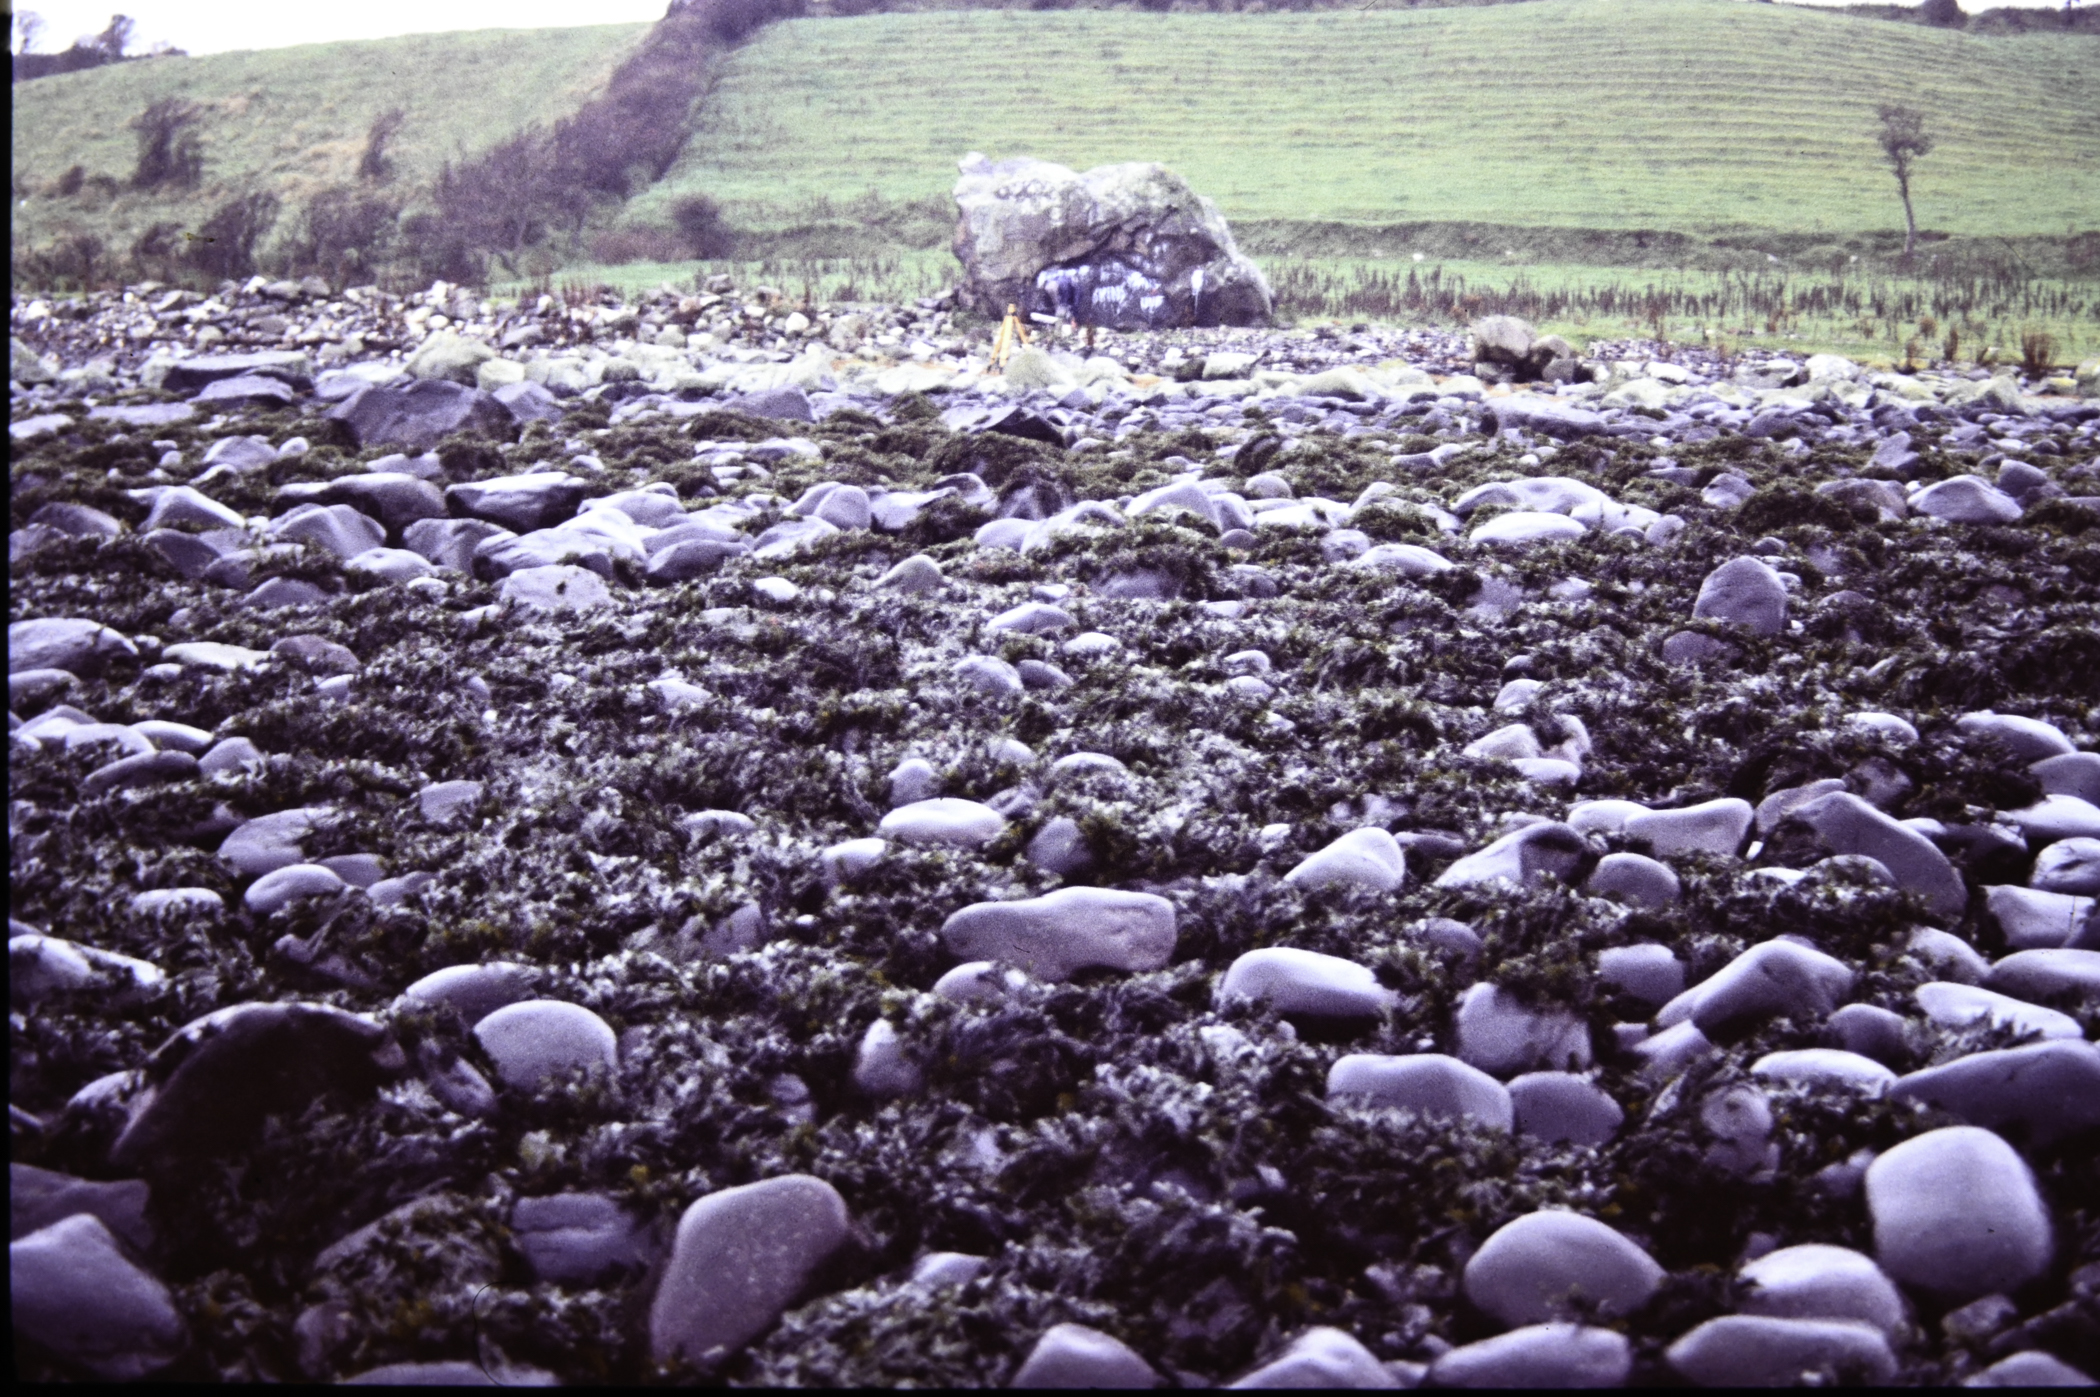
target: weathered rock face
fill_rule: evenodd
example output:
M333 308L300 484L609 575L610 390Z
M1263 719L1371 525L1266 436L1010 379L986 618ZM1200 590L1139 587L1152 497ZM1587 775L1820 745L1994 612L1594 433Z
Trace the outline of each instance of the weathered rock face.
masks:
M1082 174L1060 165L1025 157L994 162L974 152L963 160L954 195L960 213L953 249L966 270L965 297L977 310L996 316L1015 303L1027 314L1070 315L1077 323L1121 330L1176 327L1267 324L1273 311L1273 294L1259 269L1241 253L1212 201L1195 193L1184 180L1158 164L1135 162L1097 167Z

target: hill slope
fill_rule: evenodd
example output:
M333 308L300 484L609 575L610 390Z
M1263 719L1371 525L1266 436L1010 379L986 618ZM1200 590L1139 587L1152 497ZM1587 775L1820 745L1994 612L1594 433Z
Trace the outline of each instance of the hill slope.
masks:
M2056 234L2093 225L2100 204L2100 38L2080 34L1991 38L1730 0L1546 0L1498 8L1257 15L989 11L793 21L773 27L729 59L679 164L630 214L660 221L674 197L704 190L746 228L794 227L818 197L920 201L945 196L962 153L1032 154L1075 165L1153 158L1182 171L1231 217L1375 222L1466 220L1531 226L1840 232L1901 225L1894 189L1872 137L1877 102L1904 101L1924 109L1940 147L1921 162L1915 191L1922 225L1959 234Z
M427 181L447 158L487 147L528 123L552 121L573 111L640 41L650 26L629 24L526 31L489 30L130 63L36 80L13 88L13 236L18 247L84 228L119 248L156 220L173 219L195 227L221 202L239 192L263 188L290 205L321 187L353 181L373 119L397 106L407 115L388 151L400 187ZM150 105L172 97L204 109L197 126L206 163L198 187L136 192L94 180L129 181L138 151L129 123ZM51 186L75 164L90 178L75 195L56 195Z

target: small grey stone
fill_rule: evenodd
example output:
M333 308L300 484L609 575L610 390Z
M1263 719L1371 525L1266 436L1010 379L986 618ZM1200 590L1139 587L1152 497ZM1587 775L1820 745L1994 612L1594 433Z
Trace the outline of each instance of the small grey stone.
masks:
M1602 858L1582 889L1589 895L1610 898L1639 908L1656 909L1675 904L1681 898L1681 885L1677 875L1668 865L1639 854L1618 851Z
M523 1090L537 1090L549 1080L574 1071L610 1074L618 1069L617 1037L603 1019L583 1006L556 1000L529 1000L501 1008L474 1023L473 1035L506 1085Z
M878 587L914 595L923 595L938 591L946 582L940 565L926 554L916 554L894 565L876 581Z
M1471 1302L1506 1325L1517 1326L1564 1318L1573 1297L1602 1314L1627 1315L1640 1308L1662 1283L1663 1269L1638 1246L1602 1222L1571 1212L1541 1210L1513 1220L1492 1234L1467 1263L1463 1274L1463 1290Z
M1068 816L1057 816L1046 822L1031 839L1025 852L1030 861L1046 871L1062 877L1071 877L1084 872L1093 866L1093 856L1079 824Z
M1025 689L1038 691L1063 689L1071 686L1074 681L1063 670L1046 662L1032 659L1023 659L1016 667L1018 676Z
M1904 946L1908 954L1932 969L1939 979L1967 985L1980 985L1990 971L1989 962L1967 942L1951 933L1932 928L1922 927L1913 929Z
M1974 1125L1989 1128L2042 1147L2100 1124L2100 1047L2084 1042L2059 1040L1973 1054L1902 1077L1888 1091L1892 1099L1922 1102L1947 1111Z
M521 533L552 526L572 518L589 488L586 482L562 472L534 472L449 486L444 499L456 514L487 521Z
M638 1222L611 1198L591 1193L567 1193L544 1197L519 1199L513 1209L510 1225L514 1244L540 1280L566 1285L595 1285L623 1272L643 1270L649 1262L645 1234Z
M244 905L258 916L269 916L303 897L340 895L348 886L333 871L314 864L299 863L273 870L251 884L244 897Z
M2081 752L2055 754L2032 762L2029 769L2047 794L2068 794L2100 806L2100 752Z
M418 808L423 818L433 824L442 826L466 822L483 799L484 787L480 781L456 780L427 785L417 792Z
M2100 1384L2083 1372L2040 1349L2015 1354L1987 1367L1965 1381L1964 1387L2090 1387Z
M1609 948L1598 952L1598 975L1603 982L1646 1003L1661 1005L1683 992L1686 971L1683 963L1666 947L1652 942L1630 946Z
M1999 714L1992 710L1981 710L1963 714L1957 721L1957 728L1966 735L1992 739L2004 745L2015 757L2030 763L2075 753L2073 745L2060 729L2045 721L2019 715Z
M1398 1003L1399 995L1380 986L1374 973L1366 967L1338 957L1293 948L1273 947L1249 951L1236 958L1220 981L1214 996L1221 1006L1233 1000L1266 1001L1280 1014L1332 1019L1378 1018Z
M212 746L198 761L201 775L209 776L227 772L234 772L251 763L260 763L266 758L249 737L235 736L221 740Z
M863 1092L872 1097L892 1097L916 1094L923 1085L923 1073L907 1054L894 1025L885 1019L878 1019L870 1024L859 1045L852 1074L855 1085Z
M959 965L942 975L933 987L932 993L957 1002L994 1004L1006 1001L1029 983L1028 977L1018 969L1000 966L993 961L973 961Z
M1974 1025L1984 1025L2046 1039L2080 1040L2083 1036L2082 1026L2072 1016L1983 988L1951 981L1933 981L1916 987L1912 996L1932 1022L1946 1028L1964 1029Z
M910 1275L911 1282L932 1289L937 1289L966 1284L980 1276L989 1264L989 1258L957 1252L933 1252L920 1257L913 1265Z
M1898 1337L1908 1320L1901 1293L1870 1257L1851 1249L1821 1244L1805 1244L1775 1250L1744 1265L1737 1274L1749 1290L1742 1303L1744 1313L1787 1318L1850 1320L1870 1324L1892 1338Z
M1493 983L1479 982L1468 988L1460 998L1455 1018L1458 1058L1499 1078L1541 1068L1557 1071L1588 1068L1592 1059L1587 1026L1581 1018L1564 1010L1541 1010L1525 1005Z
M2059 840L2043 849L2036 859L2029 881L2030 888L2082 897L2100 897L2100 838L2080 837Z
M765 1332L806 1289L817 1270L849 1239L850 1222L844 1201L830 1183L796 1173L714 1192L691 1204L678 1225L671 1257L649 1312L650 1353L659 1364L677 1357L696 1365L711 1366Z
M40 618L10 623L8 633L9 674L30 670L59 669L79 676L94 677L114 658L136 658L136 647L128 638L98 622L74 618Z
M1705 1321L1669 1347L1665 1355L1672 1368L1696 1385L1714 1387L1798 1386L1809 1376L1828 1372L1877 1385L1886 1383L1896 1375L1897 1363L1885 1335L1870 1325L1850 1321L1735 1315Z
M568 564L521 568L503 578L498 590L499 600L529 612L551 613L588 610L611 605L614 599L603 579L588 569Z
M1828 1016L1853 983L1854 973L1841 961L1791 940L1774 940L1751 947L1702 983L1685 991L1659 1011L1656 1021L1664 1029L1689 1020L1710 1038L1773 1015L1818 1020Z
M107 1381L136 1381L169 1365L186 1345L186 1328L166 1286L126 1257L114 1236L100 1218L84 1211L10 1242L10 1287L15 1331Z
M219 847L217 855L242 875L255 877L305 861L298 845L318 826L332 818L334 811L328 807L305 807L263 816L245 822L229 833ZM216 747L207 760L218 753Z
M2040 1003L2090 1003L2100 1000L2100 950L2057 948L2019 951L1992 964L1982 983L1993 991Z
M1402 1109L1424 1114L1471 1121L1488 1128L1507 1131L1513 1126L1513 1105L1508 1089L1488 1074L1457 1059L1442 1054L1424 1053L1411 1055L1349 1054L1337 1060L1329 1072L1326 1093L1329 1101L1356 1098L1369 1107Z
M1160 1376L1139 1355L1115 1338L1091 1327L1063 1322L1045 1331L1008 1384L1012 1388L1152 1388L1160 1385Z
M991 656L974 655L957 662L953 670L956 679L965 686L987 696L1019 695L1025 689L1020 675L1013 665Z
M1879 1097L1896 1079L1896 1074L1885 1064L1860 1054L1832 1048L1806 1048L1766 1054L1751 1065L1752 1075L1759 1079L1789 1085L1855 1090Z
M153 1244L155 1230L145 1214L151 1191L144 1180L92 1181L22 1163L10 1163L11 1239L18 1239L76 1215L87 1214L98 1218L115 1236L142 1252Z
M1615 1388L1625 1386L1634 1361L1630 1342L1624 1335L1599 1327L1559 1322L1529 1325L1447 1351L1431 1365L1426 1379L1431 1386L1458 1388L1547 1389Z
M1753 635L1768 636L1778 633L1784 626L1788 591L1776 571L1760 559L1745 556L1730 561L1711 572L1703 582L1694 607L1694 618L1709 618L1742 627Z
M1825 1021L1825 1039L1840 1049L1898 1068L1909 1059L1910 1052L1906 1036L1906 1021L1899 1015L1877 1006L1854 1004L1841 1007Z
M1508 1083L1517 1133L1553 1143L1565 1141L1586 1146L1602 1145L1612 1138L1624 1122L1624 1113L1612 1097L1584 1076L1562 1072L1535 1072L1518 1076Z
M901 843L978 850L1000 838L1008 823L998 812L979 802L947 797L920 800L891 810L879 821L878 836Z
M1566 881L1574 877L1591 856L1591 848L1581 835L1565 824L1542 821L1511 832L1482 849L1457 860L1434 882L1437 887L1454 887L1504 880L1519 886L1536 886L1548 877Z
M1316 1326L1296 1336L1280 1354L1227 1386L1239 1390L1314 1388L1341 1389L1391 1389L1402 1385L1352 1334L1330 1326Z
M1398 889L1406 878L1405 855L1391 834L1381 827L1372 826L1350 831L1304 860L1285 875L1285 881L1309 890L1336 888L1389 892Z
M1630 838L1645 840L1658 855L1697 853L1731 856L1737 852L1753 821L1754 811L1747 801L1734 798L1723 798L1680 809L1648 811L1627 819L1623 832Z
M161 751L118 759L89 773L82 781L82 794L90 798L117 791L151 785L167 784L195 779L201 774L198 759L185 752Z
M939 796L941 788L941 778L930 761L913 756L900 762L888 775L889 804L893 809Z
M1985 888L1988 907L2008 945L2017 951L2065 946L2073 939L2096 905L2093 898L2006 885Z
M402 993L407 998L454 1009L470 1024L477 1023L499 1009L530 999L535 992L537 973L531 965L501 961L447 967L417 979Z
M1903 1142L1880 1155L1866 1173L1866 1198L1873 1223L1877 1260L1895 1281L1956 1303L1995 1291L2013 1291L2047 1269L2054 1251L2051 1221L2028 1166L2008 1144L1991 1132L1971 1125L1938 1129Z
M952 952L967 959L995 959L1013 963L1042 979L1063 980L1081 968L1098 965L1126 971L1154 970L1167 963L1176 940L1174 905L1157 895L1098 888L1065 888L1034 899L972 904L952 914L942 926L941 938Z

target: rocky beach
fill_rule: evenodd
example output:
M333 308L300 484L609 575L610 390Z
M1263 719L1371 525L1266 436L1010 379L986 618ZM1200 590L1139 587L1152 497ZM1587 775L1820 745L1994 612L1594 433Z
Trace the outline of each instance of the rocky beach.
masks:
M2100 1375L2100 363L2051 377L1631 340L1574 347L1503 316L1468 326L1082 330L1054 325L994 363L992 321L952 294L905 305L825 305L720 277L628 301L569 288L496 299L441 282L413 295L255 277L208 294L157 285L11 304L10 774L11 1288L23 1379L1024 1386L2036 1385Z

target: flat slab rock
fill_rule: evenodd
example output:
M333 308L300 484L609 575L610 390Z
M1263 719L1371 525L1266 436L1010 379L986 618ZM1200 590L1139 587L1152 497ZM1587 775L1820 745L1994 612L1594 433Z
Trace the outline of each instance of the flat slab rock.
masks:
M1127 971L1155 970L1166 964L1176 942L1176 914L1172 902L1152 894L1084 887L1063 889L1037 898L971 905L951 915L941 929L942 940L952 953L966 960L1003 960L1045 980L1061 980L1092 965Z

